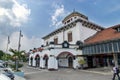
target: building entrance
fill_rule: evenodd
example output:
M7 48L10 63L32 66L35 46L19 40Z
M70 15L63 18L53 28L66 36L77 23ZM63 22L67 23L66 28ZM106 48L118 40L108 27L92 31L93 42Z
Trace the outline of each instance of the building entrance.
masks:
M73 57L68 57L68 66L71 68L73 68Z
M36 63L36 67L39 67L40 63L40 56L38 55L36 55L35 59Z
M73 54L69 52L63 52L59 54L57 58L58 58L58 67L62 67L73 68Z
M48 56L46 54L43 59L45 62L45 68L49 67L48 66Z

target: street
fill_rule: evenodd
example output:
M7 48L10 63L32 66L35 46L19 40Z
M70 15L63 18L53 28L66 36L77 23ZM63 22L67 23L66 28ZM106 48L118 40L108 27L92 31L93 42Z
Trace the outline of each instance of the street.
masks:
M34 68L26 66L22 69L25 71L25 78L28 80L102 80L100 79L105 80L112 80L112 74L108 75L105 75L97 73L88 72L79 70L69 69L68 68L66 69L62 68L57 71L49 71L45 69Z

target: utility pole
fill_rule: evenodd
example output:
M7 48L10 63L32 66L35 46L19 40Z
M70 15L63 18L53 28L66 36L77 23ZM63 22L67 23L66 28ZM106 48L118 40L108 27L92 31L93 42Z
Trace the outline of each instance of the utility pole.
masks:
M6 55L8 51L8 49L10 42L10 37L8 35L7 41L6 52L6 54L4 54L4 60L8 59L7 58L7 55Z
M23 37L22 33L21 35L21 31L20 29L19 38L18 47L18 51L20 51L21 43L20 44L21 40L21 37Z
M19 35L18 48L18 53L20 52L21 42L20 44L21 40L21 36L22 38L23 36L21 33L21 29ZM18 57L16 55L16 63L15 61L16 66L16 70L18 70L19 59L18 61L19 57L20 59L20 55L18 55ZM17 58L18 58L18 59L17 59Z
M10 37L8 36L7 44L6 51L7 53L8 49L10 42Z

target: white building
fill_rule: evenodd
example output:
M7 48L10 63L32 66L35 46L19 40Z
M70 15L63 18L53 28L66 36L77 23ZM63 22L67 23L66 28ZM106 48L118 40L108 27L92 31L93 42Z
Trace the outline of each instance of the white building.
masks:
M78 60L81 59L82 59L82 53L81 46L83 42L84 44L84 40L93 35L97 32L103 30L104 28L89 21L88 19L89 18L84 15L80 13L74 11L66 17L64 19L62 22L63 24L63 26L47 35L42 38L44 41L44 45L43 45L39 48L32 50L30 55L29 58L29 65L32 66L36 66L42 68L46 68L50 70L53 69L58 69L60 67L66 67L77 68L79 65Z

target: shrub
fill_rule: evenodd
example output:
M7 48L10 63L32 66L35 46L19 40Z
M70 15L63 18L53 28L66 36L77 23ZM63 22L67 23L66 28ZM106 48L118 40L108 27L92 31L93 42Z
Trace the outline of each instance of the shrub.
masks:
M16 69L16 65L15 64L11 64L9 65L14 71ZM19 68L23 67L23 64L20 64L19 62L18 67ZM18 69L17 71L19 71Z

